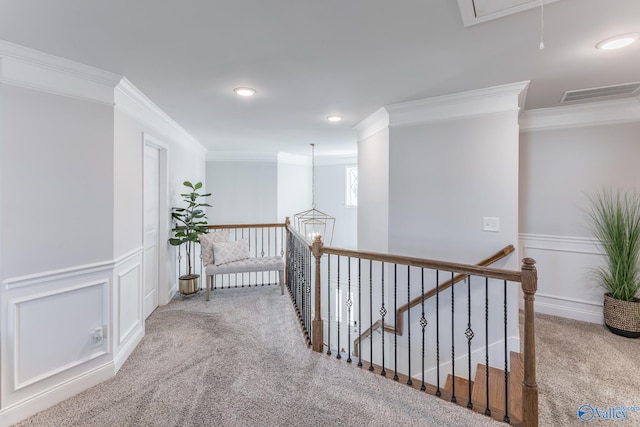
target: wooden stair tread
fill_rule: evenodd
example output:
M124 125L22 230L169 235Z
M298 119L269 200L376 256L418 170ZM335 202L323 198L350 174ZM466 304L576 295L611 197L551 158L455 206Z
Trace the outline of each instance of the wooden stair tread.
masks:
M509 415L512 420L522 420L522 415L521 407L522 397L523 366L521 358L519 353L511 352L510 357L511 370L508 380L509 402ZM504 370L489 366L489 410L505 412L505 379ZM487 403L486 394L486 369L484 364L478 364L472 394L472 402L476 405L485 408Z
M511 425L522 425L522 385L524 373L522 359L519 353L511 352L510 357L511 372L509 376L509 416ZM504 416L504 371L490 366L489 375L489 385L491 418L502 421ZM486 405L485 395L486 387L485 365L478 363L475 380L471 380L473 410L480 413L484 413ZM455 389L456 405L467 406L468 400L469 382L468 378L455 377ZM452 395L452 377L449 373L444 385L440 390L440 397L447 401L451 401ZM437 388L433 384L425 383L424 393L432 395L436 394ZM417 378L413 378L409 387L420 391L421 383ZM398 373L398 383L407 384L409 379L406 375ZM386 377L391 380L394 375L393 369L386 367ZM374 368L372 373L380 375L381 367L373 363ZM368 371L369 362L363 359L363 365L360 369Z
M455 376L455 394L456 400L464 400L464 402L468 402L469 394L469 379L465 378ZM452 392L452 375L448 374L444 387L445 390ZM471 387L473 391L474 381L471 381Z

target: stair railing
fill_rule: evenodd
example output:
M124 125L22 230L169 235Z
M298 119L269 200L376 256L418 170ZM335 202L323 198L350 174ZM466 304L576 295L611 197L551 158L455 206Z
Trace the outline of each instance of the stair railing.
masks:
M309 345L317 352L335 353L336 360L346 356L346 363L352 363L352 355L358 359L357 365L384 376L393 368L393 381L405 381L407 385L463 405L502 421L529 426L538 426L538 396L535 367L535 331L533 303L538 281L534 259L524 258L520 271L377 253L324 247L320 235L311 242L291 227L287 227L287 284ZM485 402L472 401L472 355L484 350L486 361L486 386L488 391L490 376L490 354L497 351L487 338L496 331L489 329L489 317L499 315L494 306L503 303L504 335L499 341L505 345L499 360L504 360L504 401L501 406L490 400L487 392ZM523 377L521 388L522 401L517 404L518 408L510 407L510 382L507 319L508 306L507 295L514 291L513 283L520 284L524 295ZM484 311L485 329L472 326L472 292L483 287L475 285L478 281L484 284ZM411 326L422 334L421 351L422 367L412 366ZM468 390L456 390L456 362L466 358L468 367ZM435 354L435 373L435 385L425 381L425 360L427 351ZM467 282L467 302L468 320L455 310L456 302L459 307L465 294L463 288L456 296L454 283ZM451 385L447 389L440 382L442 359L451 366ZM425 333L429 318L437 324L430 345L425 345ZM513 252L513 247L507 247L479 264L490 263ZM489 301L490 293L497 289L504 293L504 302ZM380 331L380 352L374 355L373 335L376 330ZM434 289L424 293L426 276L435 276ZM484 335L486 345L472 350L472 341L475 335L479 339ZM464 340L467 354L456 356L456 344ZM365 335L369 338L369 354L362 356L362 342ZM398 291L405 292L406 285L406 304L398 306ZM409 356L399 365L398 350L400 346ZM451 355L445 355L440 343L451 344ZM383 330L393 335L393 347L387 344ZM421 306L420 317L410 315L411 308ZM380 319L374 323L373 307L379 307ZM447 303L451 308L450 315L443 314L441 307ZM421 285L420 295L411 298L416 284ZM362 333L363 313L365 322L369 320L369 329ZM450 334L446 333L441 325L450 321ZM358 345L352 348L352 331L357 337ZM438 278L449 274L450 279L443 283ZM400 276L406 279L406 284L399 286ZM464 337L456 335L465 326ZM369 307L369 313L362 309L363 305ZM436 303L428 302L432 295ZM407 337L403 337L405 325Z

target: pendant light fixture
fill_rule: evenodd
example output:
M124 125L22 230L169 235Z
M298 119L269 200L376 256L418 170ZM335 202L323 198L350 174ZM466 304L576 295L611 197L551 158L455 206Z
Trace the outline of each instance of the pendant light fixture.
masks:
M298 213L294 215L294 223L298 231L310 241L314 241L317 236L321 236L325 245L331 246L335 225L335 219L334 217L316 209L315 198L315 144L310 144L312 148L312 208Z

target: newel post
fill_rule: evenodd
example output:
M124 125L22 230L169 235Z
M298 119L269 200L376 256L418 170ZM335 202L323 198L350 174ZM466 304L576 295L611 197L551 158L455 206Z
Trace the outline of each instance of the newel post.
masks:
M315 302L315 312L314 319L312 322L312 350L318 352L323 352L323 321L321 317L321 271L320 273L323 242L320 235L316 235L312 244L312 253L315 258L315 290L314 294Z
M522 286L524 302L524 377L522 385L522 403L523 425L527 427L538 426L538 389L536 381L535 327L534 320L534 296L537 289L537 271L535 265L535 260L531 258L524 258L522 268Z

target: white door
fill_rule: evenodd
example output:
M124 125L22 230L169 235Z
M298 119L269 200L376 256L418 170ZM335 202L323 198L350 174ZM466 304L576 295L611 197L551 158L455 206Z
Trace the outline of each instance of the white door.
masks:
M158 275L159 267L159 207L160 199L159 195L160 185L160 151L156 148L145 144L144 155L144 263L144 290L143 294L144 306L144 314L145 320L153 311L158 305L158 291L159 279Z

